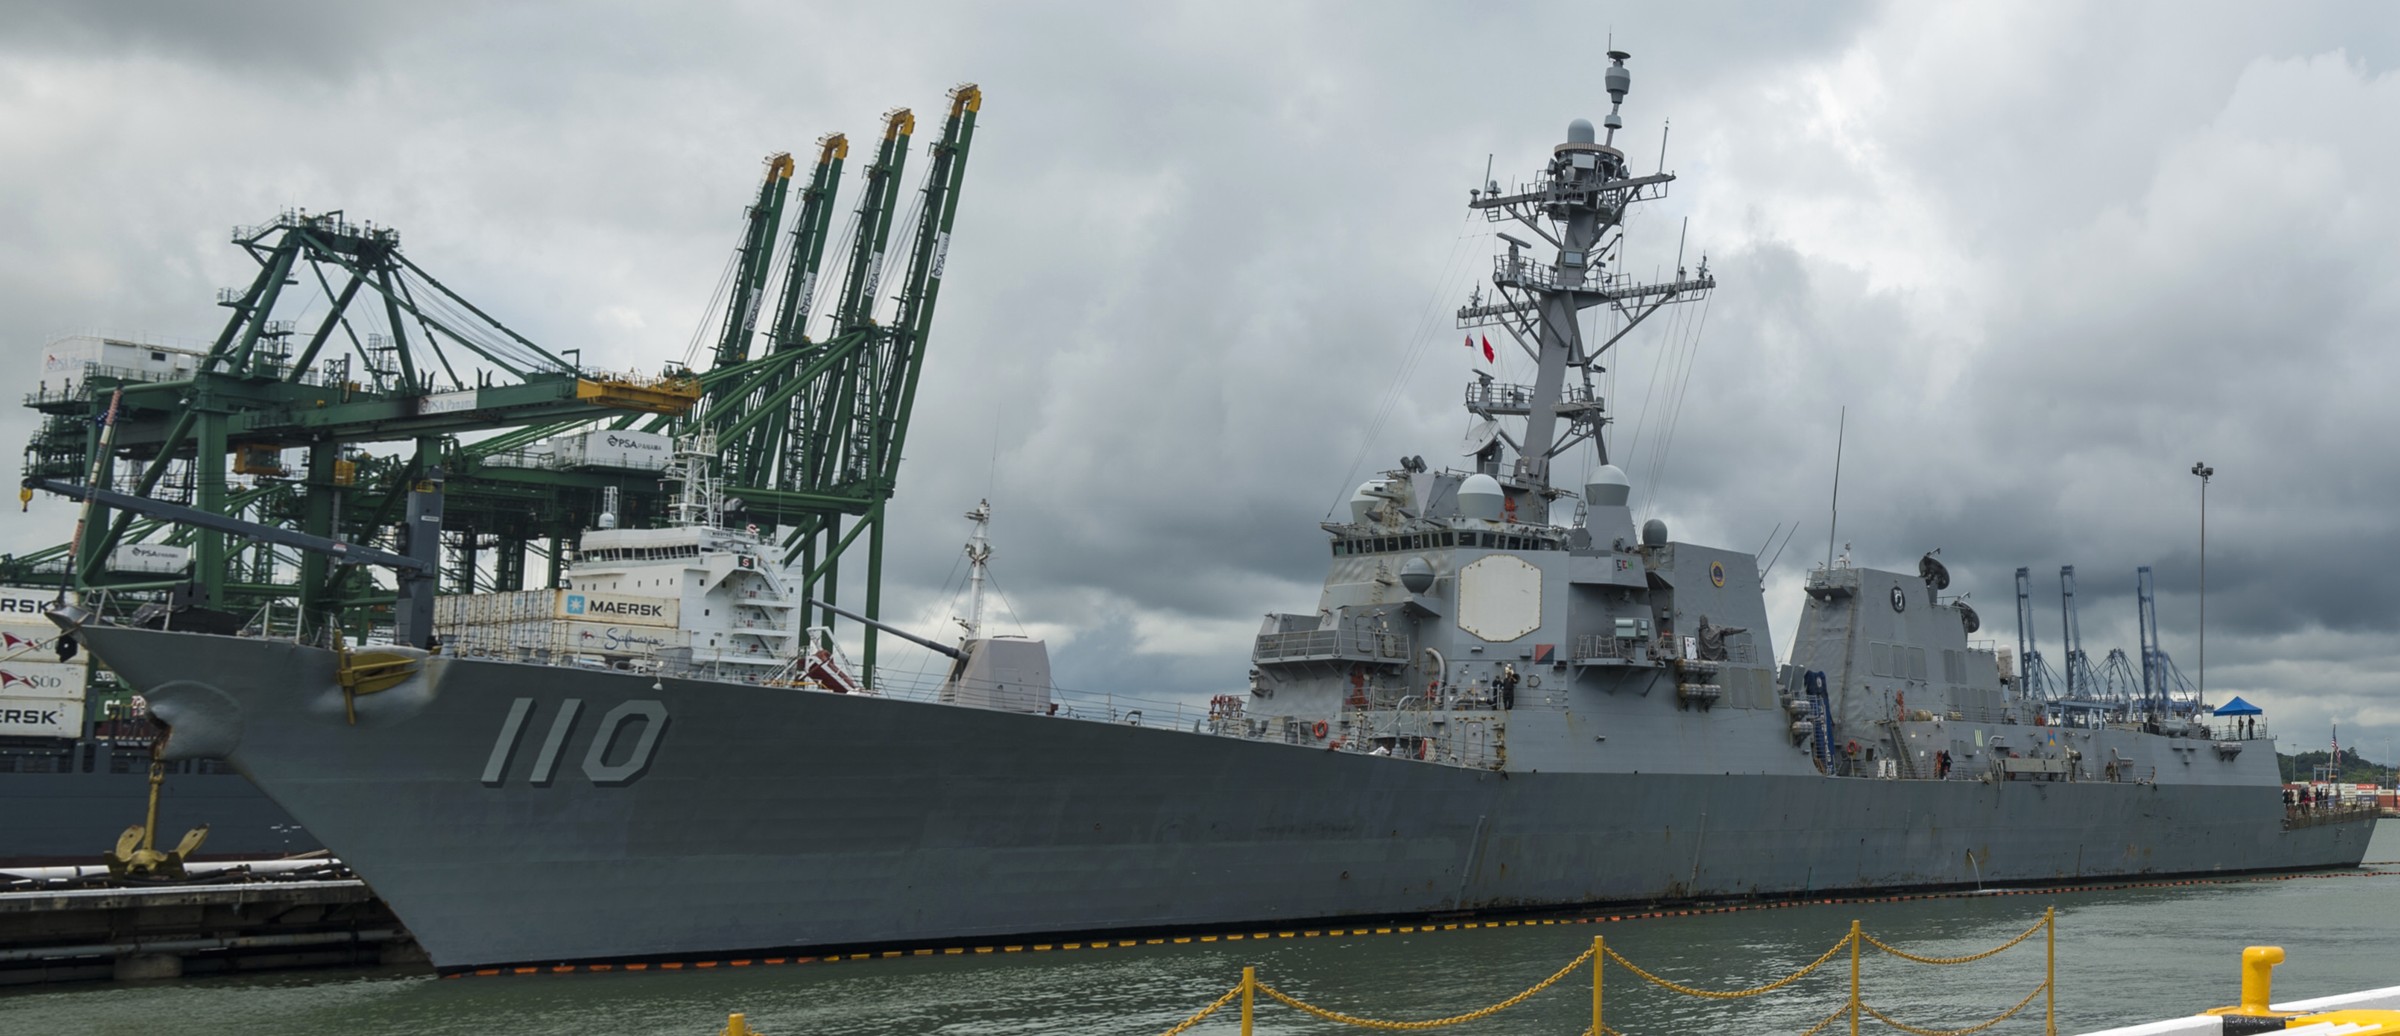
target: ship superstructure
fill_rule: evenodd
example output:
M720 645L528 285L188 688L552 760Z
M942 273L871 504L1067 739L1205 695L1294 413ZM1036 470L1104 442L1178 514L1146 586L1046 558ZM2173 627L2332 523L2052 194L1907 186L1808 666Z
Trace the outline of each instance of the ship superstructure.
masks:
M598 665L758 682L790 673L800 644L799 600L777 558L773 539L754 526L731 527L714 472L718 451L709 435L676 439L667 479L679 485L669 526L647 529L618 529L615 514L604 509L597 529L587 530L557 589L441 597L434 627L449 654L555 664Z
M1675 174L1633 175L1615 141L1630 80L1623 52L1612 52L1604 80L1613 104L1600 129L1579 118L1530 182L1507 190L1492 182L1473 193L1472 208L1548 242L1549 258L1512 234L1493 267L1490 295L1480 292L1456 313L1461 327L1496 329L1536 363L1532 384L1505 384L1483 374L1466 389L1468 468L1436 471L1419 456L1359 486L1348 501L1348 521L1326 523L1333 562L1315 613L1269 615L1256 643L1252 697L1237 717L1306 741L1489 768L1607 767L1649 748L1628 743L1596 756L1540 723L1509 722L1518 705L1559 708L1584 689L1667 702L1680 714L1667 725L1704 737L1712 709L1772 710L1777 707L1754 556L1669 540L1664 522L1652 520L1636 535L1627 474L1608 460L1606 403L1594 381L1608 352L1664 306L1703 299L1717 285L1704 260L1664 282L1643 282L1616 271L1630 207L1663 196ZM1553 484L1554 461L1588 444L1598 465L1581 491ZM1597 308L1608 314L1606 338L1585 341L1582 313Z
M1631 77L1612 51L1606 137L1579 119L1529 185L1477 192L1473 206L1545 240L1548 256L1515 239L1460 321L1495 328L1537 362L1530 386L1477 380L1465 398L1475 422L1462 468L1438 471L1416 456L1358 487L1342 520L1326 523L1329 569L1314 612L1270 615L1254 646L1252 684L1189 725L1130 705L1140 687L1074 694L1050 688L1039 643L973 634L959 647L918 639L958 661L936 692L913 697L821 677L830 649L741 623L773 624L773 573L743 568L746 533L702 503L675 529L587 537L566 593L625 595L678 609L678 640L646 653L528 656L399 645L351 652L299 642L93 624L79 608L53 616L149 693L172 756L230 759L373 885L442 968L937 941L1843 890L2355 865L2372 825L2286 812L2270 748L2233 752L2192 726L2054 726L2007 683L1936 562L1912 575L1836 564L1818 572L1788 666L1773 659L1756 559L1748 552L1674 540L1662 521L1635 522L1630 479L1608 459L1597 362L1652 312L1715 288L1704 264L1657 284L1619 275L1624 211L1666 189L1671 173L1633 174L1613 142ZM1579 487L1557 485L1558 459L1588 445L1597 465ZM1600 306L1616 316L1606 339L1585 341L1576 315ZM737 662L752 648L786 651L781 668ZM724 622L706 647L693 622Z

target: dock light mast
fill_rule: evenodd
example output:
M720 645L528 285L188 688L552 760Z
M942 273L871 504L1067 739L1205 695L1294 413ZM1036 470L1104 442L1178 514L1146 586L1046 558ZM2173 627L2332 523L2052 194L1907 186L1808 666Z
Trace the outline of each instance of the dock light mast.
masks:
M2205 702L2205 639L2206 627L2205 614L2206 592L2206 491L2215 469L2202 462L2195 462L2189 470L2201 479L2200 504L2200 566L2199 641L2199 656L2197 680L2200 700Z

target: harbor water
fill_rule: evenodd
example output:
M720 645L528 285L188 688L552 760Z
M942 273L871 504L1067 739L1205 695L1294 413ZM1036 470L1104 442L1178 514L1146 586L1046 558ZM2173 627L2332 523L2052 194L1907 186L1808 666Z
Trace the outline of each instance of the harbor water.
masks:
M2058 1031L2070 1033L2197 1011L2236 1000L2238 951L2246 944L2283 945L2290 957L2274 976L2276 999L2288 1000L2400 983L2400 825L2376 834L2363 872L2127 887L1800 905L1580 922L1564 916L1500 926L1427 930L1299 937L1050 949L714 968L440 979L405 970L318 971L0 992L0 1033L351 1036L512 1033L524 1036L705 1036L737 1010L770 1035L1159 1033L1226 992L1251 965L1265 983L1337 1011L1394 1021L1439 1017L1493 1004L1549 976L1604 935L1610 948L1666 979L1719 990L1754 986L1797 970L1843 939L1853 918L1887 944L1922 955L1965 955L2007 942L2055 906ZM2044 979L2045 938L2039 933L2016 948L1973 964L1934 968L1866 949L1861 966L1863 999L1893 1018L1925 1028L1958 1028L1993 1016L2031 993ZM1694 1000L1647 984L1612 964L1605 986L1607 1022L1630 1036L1722 1029L1799 1034L1847 1000L1848 952L1815 974L1761 998L1731 1001ZM1589 1018L1590 975L1582 971L1501 1014L1444 1031L1463 1033L1575 1033ZM1260 996L1256 1019L1263 1033L1365 1032L1305 1015ZM2040 1033L2043 1003L2039 998L1992 1033ZM1191 1031L1236 1032L1231 1008ZM1869 1018L1860 1031L1894 1032Z

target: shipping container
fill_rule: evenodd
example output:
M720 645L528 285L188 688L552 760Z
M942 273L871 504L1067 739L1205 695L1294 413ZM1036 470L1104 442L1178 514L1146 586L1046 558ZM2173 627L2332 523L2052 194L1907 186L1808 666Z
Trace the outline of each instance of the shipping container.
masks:
M496 625L555 619L569 619L666 628L680 625L680 602L677 598L572 590L540 590L502 593L446 596L436 599L436 628Z
M604 593L581 590L558 590L554 617L653 627L676 627L680 625L680 601L674 598Z
M570 653L593 654L611 657L654 656L669 649L689 647L689 636L684 631L654 627L592 622L564 622L566 648Z
M108 557L108 566L111 571L119 572L161 574L175 574L185 571L191 565L191 550L187 547L159 544L131 543L122 545L111 551Z
M619 623L576 621L540 616L536 618L466 624L436 624L444 654L519 660L556 659L583 656L619 659L643 658L690 646L690 635L680 629Z
M57 627L46 622L0 621L0 663L15 661L43 662L56 663L56 642L60 632ZM77 666L88 666L92 659L90 653L79 651L72 661Z
M598 468L647 471L664 471L672 462L672 438L666 434L628 430L601 429L556 438L548 441L557 465L563 469Z
M46 617L46 611L60 596L59 591L6 587L0 587L0 623L41 627L55 634L56 628Z
M198 368L205 354L190 350L90 336L68 336L46 344L37 392L47 397L68 396L80 393L88 377L94 374L130 380L161 381L190 377Z
M79 700L0 695L0 736L72 738L79 736L83 730L83 706Z
M82 662L58 663L53 656L43 656L42 660L18 658L0 662L0 695L82 701L90 678L90 668Z

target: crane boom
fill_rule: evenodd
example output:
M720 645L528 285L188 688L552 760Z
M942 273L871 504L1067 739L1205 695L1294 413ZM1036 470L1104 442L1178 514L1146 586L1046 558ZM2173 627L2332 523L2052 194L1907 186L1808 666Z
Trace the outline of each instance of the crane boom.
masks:
M757 316L771 270L773 246L794 163L789 153L779 152L767 157L768 170L755 203L748 209L744 235L737 251L734 282L715 356L715 367L740 363L748 357L750 339L755 332Z

